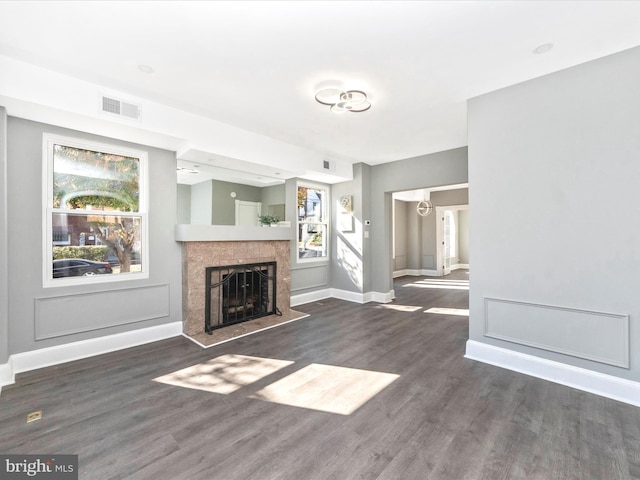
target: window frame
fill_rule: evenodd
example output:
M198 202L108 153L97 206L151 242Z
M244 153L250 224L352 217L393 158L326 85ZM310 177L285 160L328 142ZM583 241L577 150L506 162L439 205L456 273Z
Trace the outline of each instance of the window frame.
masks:
M328 262L331 254L330 249L331 227L330 192L330 185L316 183L304 181L296 181L296 252L295 256L297 264ZM326 236L326 256L301 258L298 246L300 241L300 225L309 225L311 224L324 225ZM322 210L324 214L321 222L315 221L300 221L297 202L297 194L300 187L313 189L325 192L322 199Z
M43 164L42 175L43 189L42 209L43 215L42 222L43 232L42 236L43 288L112 283L125 281L149 279L149 258L148 171L148 155L146 151L110 144L98 141L75 138L44 132L43 137ZM57 214L80 215L88 216L93 215L116 216L140 219L140 230L141 270L130 274L102 275L57 278L53 278L53 217ZM138 212L115 212L108 211L103 214L96 211L77 209L54 208L53 204L54 188L54 145L62 145L68 147L135 158L139 160L138 199Z

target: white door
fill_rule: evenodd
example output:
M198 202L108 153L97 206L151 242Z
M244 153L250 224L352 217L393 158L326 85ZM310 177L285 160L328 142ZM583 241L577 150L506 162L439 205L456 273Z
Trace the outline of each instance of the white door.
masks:
M452 219L451 211L445 211L442 217L443 225L443 275L447 275L451 273L451 258L452 254L451 241L451 233L452 227L451 223Z
M457 268L456 265L459 261L458 257L459 251L458 225L459 211L463 210L468 211L468 205L454 205L450 206L436 206L436 213L437 217L436 226L436 258L437 263L436 270L440 276L450 274L452 266Z
M236 226L259 226L260 224L258 216L261 214L261 202L254 202L237 200L235 201L236 209L235 216L236 222Z

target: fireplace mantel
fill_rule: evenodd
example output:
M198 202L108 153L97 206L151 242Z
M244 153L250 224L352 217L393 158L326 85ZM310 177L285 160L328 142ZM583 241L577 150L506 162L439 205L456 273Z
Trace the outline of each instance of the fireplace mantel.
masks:
M290 240L294 239L292 227L273 227L251 226L208 225L183 224L178 224L175 228L175 240L179 242L232 241L259 241Z

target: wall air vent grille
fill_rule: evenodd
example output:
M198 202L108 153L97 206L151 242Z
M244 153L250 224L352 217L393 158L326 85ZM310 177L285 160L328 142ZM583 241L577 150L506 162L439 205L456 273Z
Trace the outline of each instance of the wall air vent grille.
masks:
M131 103L122 102L121 107L121 115L131 118L138 119L140 116L140 110L139 106Z
M138 120L140 117L141 109L139 105L122 101L114 98L103 96L102 99L102 112Z
M102 97L102 110L105 112L120 115L120 101L118 100L106 97Z
M327 171L335 172L336 170L336 166L334 161L328 160L323 160L323 169Z

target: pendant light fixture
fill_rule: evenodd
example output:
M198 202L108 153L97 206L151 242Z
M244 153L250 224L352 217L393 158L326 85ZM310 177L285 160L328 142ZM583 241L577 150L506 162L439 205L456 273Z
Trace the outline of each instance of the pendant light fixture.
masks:
M429 215L432 211L433 207L430 201L426 200L423 200L418 203L417 208L417 212L419 215L424 217Z

